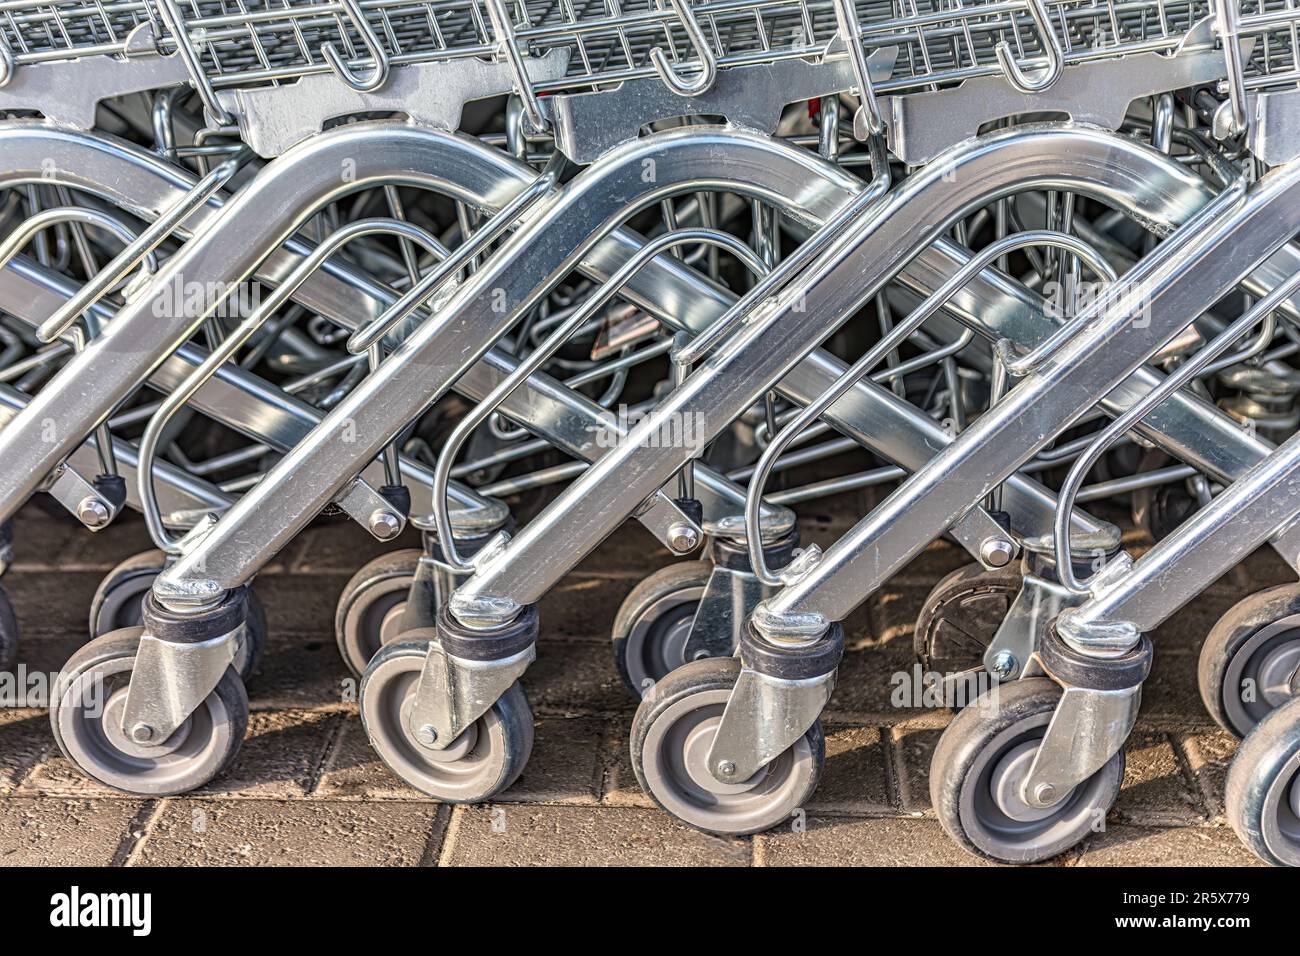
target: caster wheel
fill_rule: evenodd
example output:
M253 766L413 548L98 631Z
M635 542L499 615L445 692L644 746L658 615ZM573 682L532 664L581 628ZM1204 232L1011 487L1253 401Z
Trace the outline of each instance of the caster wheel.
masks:
M997 570L988 570L973 562L949 574L939 581L927 597L918 616L914 631L914 649L924 671L945 674L955 674L982 668L984 654L1020 590L1022 579L1018 564Z
M951 837L970 852L1004 862L1031 863L1054 857L1083 840L1111 807L1118 795L1124 771L1123 752L1117 754L1090 778L1072 790L1051 808L1030 807L1020 796L1019 790L1062 693L1058 685L1045 678L1029 678L998 686L996 707L969 706L957 715L944 732L934 753L931 770L931 798L940 822Z
M1137 526L1146 529L1156 542L1163 540L1187 518L1199 508L1199 502L1187 489L1182 481L1134 490L1131 497L1131 513L1133 521ZM1141 461L1136 473L1154 471L1169 464L1173 461L1162 452L1152 451Z
M707 770L706 759L729 696L742 668L737 658L712 658L685 664L656 683L642 701L633 720L631 743L632 765L640 786L659 806L678 819L703 831L726 835L750 834L767 830L787 820L808 801L818 785L824 763L824 741L820 723L816 723L794 745L749 779L735 784L722 784Z
M1300 667L1300 584L1290 584L1267 589L1247 597L1232 607L1214 626L1200 650L1198 682L1202 699L1208 711L1220 726L1239 737L1245 737L1266 715L1292 698L1293 681Z
M92 639L122 629L142 626L143 620L141 602L164 567L165 557L162 551L152 550L135 555L121 562L106 575L97 588L90 608L89 627ZM241 637L233 665L244 682L250 680L260 664L267 632L265 609L251 588L248 592L248 611L245 634Z
M397 638L411 585L422 553L419 549L403 549L377 558L364 565L346 584L339 598L335 619L336 640L341 656L354 675L361 677L373 656L381 647Z
M484 801L509 788L522 772L533 746L533 717L523 689L517 682L481 717L444 750L434 750L418 742L409 726L408 717L424 662L427 645L424 641L406 641L384 645L366 668L360 688L360 713L371 744L390 770L416 789L446 802L465 803Z
M1275 865L1300 866L1300 698L1295 698L1263 717L1241 744L1232 762L1226 782L1226 814L1231 825L1242 841L1261 859Z
M19 633L17 619L12 603L4 590L0 587L0 671L8 672L12 671L16 661Z
M233 668L229 668L208 698L165 742L138 744L122 731L121 720L142 627L113 631L86 644L69 659L59 676L50 713L53 734L63 754L86 775L103 784L133 794L158 796L185 793L211 781L232 762L242 743L248 724L248 701L244 687Z
M704 561L691 561L664 567L639 583L620 606L613 626L612 643L616 664L625 683L638 697L642 697L654 683L687 662L684 653L692 623L712 571L712 563Z

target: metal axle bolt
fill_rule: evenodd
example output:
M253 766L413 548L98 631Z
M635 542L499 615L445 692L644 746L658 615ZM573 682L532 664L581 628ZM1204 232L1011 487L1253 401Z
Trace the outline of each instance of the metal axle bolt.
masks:
M369 517L369 530L377 538L381 540L390 540L401 532L401 521L389 511L377 510Z
M677 553L687 553L694 550L699 544L699 535L695 528L684 523L678 523L669 528L669 545Z
M417 729L415 733L416 738L419 743L424 746L429 747L434 745L438 739L438 735L436 729L432 725L426 724Z
M735 775L736 771L736 766L733 761L724 760L718 763L718 771L721 776L730 777Z
M109 509L102 500L93 496L88 496L79 502L76 513L79 520L89 528L98 528L107 524L110 518Z
M154 729L149 725L142 723L138 723L131 728L131 737L134 742L142 744L150 742L154 736Z
M1055 787L1049 783L1041 783L1036 788L1034 794L1035 800L1041 805L1045 805L1051 802L1055 794Z
M994 675L1002 679L1010 677L1017 669L1018 661L1010 651L1003 650L995 654L990 663L990 668Z
M1009 564L1015 552L1014 545L1008 540L996 538L990 538L982 543L980 549L980 558L988 566L994 568L1002 568Z

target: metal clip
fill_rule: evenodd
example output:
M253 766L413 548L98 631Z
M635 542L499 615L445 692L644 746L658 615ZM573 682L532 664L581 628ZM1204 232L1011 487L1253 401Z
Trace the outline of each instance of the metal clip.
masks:
M1048 63L1043 72L1033 78L1025 73L1013 57L1009 43L1004 40L995 45L995 53L1009 83L1021 92L1026 94L1042 92L1049 88L1060 77L1063 67L1063 53L1049 19L1044 0L1025 0L1028 9L1036 25Z
M676 70L661 47L656 46L649 51L650 60L663 83L678 95L690 97L698 96L710 90L716 78L717 68L716 58L691 10L684 0L668 0L680 20L690 43L700 61L701 71L692 79L684 79Z
M358 77L349 65L344 62L333 42L325 42L319 49L334 74L346 85L357 92L373 92L382 87L387 80L390 68L389 58L378 37L366 18L357 0L340 0L349 20L358 32L367 51L375 61L374 72L367 78Z

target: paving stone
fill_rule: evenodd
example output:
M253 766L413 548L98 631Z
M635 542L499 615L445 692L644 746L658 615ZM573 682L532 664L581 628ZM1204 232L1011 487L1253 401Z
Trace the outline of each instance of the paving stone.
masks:
M108 533L93 534L49 496L36 496L11 519L13 558L12 572L40 569L56 569L63 566L63 559L75 559L94 563L106 569L117 562L117 547L113 542L117 528L110 528Z
M1121 824L1109 825L1105 832L1089 839L1078 862L1078 866L1148 866L1179 867L1264 865L1242 845L1232 830L1226 826L1209 827L1147 828Z
M876 637L882 643L894 643L910 649L913 643L916 619L931 588L921 584L891 582L873 597L871 603L872 617L876 625Z
M1176 735L1174 739L1181 747L1193 776L1197 783L1207 810L1211 817L1219 817L1223 814L1226 777L1239 742L1233 735L1220 729Z
M539 601L542 643L557 640L584 640L609 647L612 629L619 607L638 582L635 578L623 576L611 577L571 574Z
M893 644L846 651L840 666L835 689L828 707L831 718L856 723L893 723L916 716L916 709L909 706L900 707L898 703L902 693L896 693L897 687L910 687L916 660L909 644L894 642ZM904 701L909 704L914 701L914 695L906 695Z
M327 750L336 732L343 715L298 711L277 711L251 713L246 738L233 764L217 779L195 792L199 794L263 798L304 796L312 787Z
M259 669L247 685L251 705L255 710L274 707L297 708L327 707L336 708L343 704L355 703L360 683L342 661L332 634L273 632L269 637Z
M628 808L522 805L465 806L457 808L440 857L440 865L511 866L675 866L748 865L751 858L751 842L747 839L727 839L705 834L675 822L663 812Z
M1189 715L1203 721L1210 720L1200 700L1197 682L1197 658L1193 655L1163 653L1157 643L1154 654L1152 672L1144 683L1142 693L1141 714L1151 718L1165 718L1186 719Z
M766 866L939 866L943 867L992 865L989 861L968 854L953 844L934 820L908 817L864 818L828 817L812 813L807 819L804 833L785 828L755 837L757 863Z
M6 794L20 783L48 750L54 746L47 712L37 710L0 710L0 794Z
M103 866L113 862L118 848L144 805L139 800L82 800L45 797L40 799L12 798L0 801L0 866Z
M638 702L624 684L618 673L609 645L577 642L558 642L539 649L538 657L522 680L535 713L577 714L588 713L632 713Z
M333 518L319 519L297 536L278 556L290 573L342 573L349 577L369 561L383 554L421 546L421 536L418 530L409 524L396 540L385 542L379 541L353 520Z
M630 715L627 719L617 718L606 722L603 741L604 771L601 793L602 802L612 806L651 808L655 807L653 800L641 789L632 767L629 743L631 720Z
M334 616L338 599L352 572L320 574L279 574L259 576L253 585L267 613L268 633L273 636L284 633L306 633L318 635L319 639L334 643Z
M505 801L534 801L580 803L595 803L599 795L599 780L605 721L588 717L568 718L552 716L543 716L536 719L534 744L532 754L519 780L498 799Z
M66 646L74 648L88 640L88 614L95 590L106 572L61 570L23 571L15 569L5 574L1 583L10 599L18 619L20 639L19 660L26 660L25 641L50 637L73 642Z
M1188 782L1168 735L1137 732L1130 737L1125 750L1126 770L1114 813L1117 818L1130 823L1167 826L1181 824L1195 825L1204 819L1198 795Z
M834 812L864 814L886 812L891 809L889 781L886 765L888 757L879 727L832 727L825 731L826 757L824 770L820 784L809 804L809 809L815 812Z
M358 798L367 800L410 799L431 800L404 783L387 768L370 745L358 714L342 715L343 725L325 761L315 795L330 798Z
M421 863L445 824L446 810L432 804L399 802L364 804L355 802L185 799L168 801L132 860L133 865L269 866L278 865L412 866Z
M930 767L934 750L942 733L953 715L947 711L936 710L888 729L892 746L894 778L897 782L900 803L905 811L911 813L922 813L931 810L929 787Z

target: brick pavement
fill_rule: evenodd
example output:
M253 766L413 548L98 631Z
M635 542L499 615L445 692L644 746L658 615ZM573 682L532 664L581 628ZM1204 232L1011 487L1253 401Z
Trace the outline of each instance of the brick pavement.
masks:
M343 701L348 673L336 653L332 632L333 603L350 574L381 547L349 523L315 525L258 577L256 587L268 610L270 635L264 664L249 690L253 710L248 738L234 767L214 784L184 798L141 800L94 785L75 772L53 744L43 710L0 710L0 862L11 864L366 864L377 865L684 864L688 865L979 864L948 842L928 805L928 757L948 717L946 712L898 709L889 702L889 674L912 667L910 623L934 580L966 559L954 546L936 543L847 623L848 651L826 719L827 757L823 783L807 810L807 829L722 840L672 822L639 791L625 749L634 704L618 678L608 647L608 628L620 600L645 574L670 560L638 527L626 527L583 563L543 603L539 658L524 680L537 721L534 755L520 781L491 806L443 807L404 786L371 754L353 704ZM1289 579L1278 561L1261 553L1226 577L1155 636L1156 660L1129 755L1124 789L1104 831L1055 863L1068 866L1247 864L1255 862L1222 819L1223 782L1235 742L1213 724L1198 700L1195 677L1198 645L1217 616L1247 592ZM16 564L3 579L24 630L20 659L30 669L55 670L83 639L88 602L99 579L117 561L149 546L141 523L131 518L96 537L31 505L15 520ZM847 515L811 515L804 540L832 541L848 522Z

